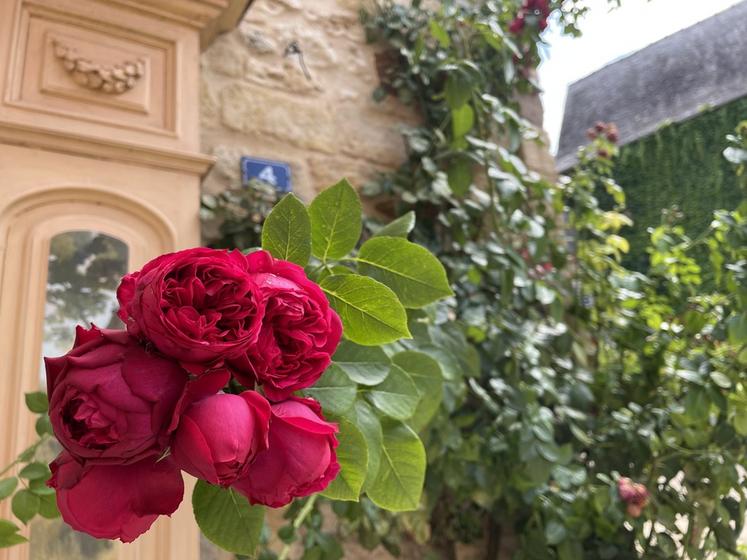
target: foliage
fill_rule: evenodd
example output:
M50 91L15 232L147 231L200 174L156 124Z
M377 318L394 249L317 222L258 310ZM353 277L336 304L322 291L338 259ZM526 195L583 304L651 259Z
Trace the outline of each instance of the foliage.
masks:
M208 235L212 240L211 246L218 248L253 248L262 246L262 227L264 220L278 200L276 189L271 185L258 180L251 180L246 187L233 188L222 191L216 195L207 193L202 196L201 205L201 215L203 222L203 228L211 226L218 231L211 231Z
M337 422L340 428L338 454L341 472L332 484L322 493L328 500L358 502L363 492L371 502L388 511L409 511L419 507L425 473L425 453L422 442L410 425L425 425L440 401L443 379L440 365L423 353L417 329L427 329L430 318L422 309L452 294L442 264L426 250L398 235L409 229L396 223L360 244L362 229L361 203L355 190L345 179L320 193L307 208L294 194L285 195L261 222L261 246L278 258L289 259L306 268L309 278L318 282L342 320L345 340L338 348L333 363L316 384L302 392L320 402L328 417ZM239 494L199 483L192 498L196 518L205 536L223 548L242 554L252 553L260 539L262 522L261 508L251 508ZM220 243L251 238L255 221L239 228L240 221L226 206L233 203L224 196L212 208L223 220L228 214L235 225ZM291 542L298 527L307 519L315 520L317 495L300 504L299 515L285 531L284 540ZM317 538L308 537L309 549L330 557L333 541L321 535Z
M10 499L12 515L26 526L38 515L47 519L53 519L60 516L56 502L54 489L46 487L46 482L51 473L43 457L44 447L52 438L52 430L47 413L48 406L46 394L38 392L25 394L25 403L30 412L37 415L35 427L39 439L21 453L18 458L0 472L0 501ZM27 542L26 538L19 534L20 529L17 524L10 520L0 519L0 549ZM13 470L13 475L7 476Z
M721 155L716 147L722 145L723 139L747 113L747 99L739 99L718 108L704 111L689 120L664 126L650 135L622 147L619 160L615 168L614 177L628 195L630 212L636 224L623 231L631 245L631 251L625 262L634 269L644 272L647 268L646 248L649 234L647 230L659 224L662 210L676 204L684 217L682 224L688 231L699 232L707 228L716 209L733 208L738 204L741 194L732 166ZM700 266L707 264L707 253L701 250L697 255Z
M743 303L739 298L744 241L739 235L740 214L721 214L711 230L692 242L672 219L653 231L650 249L652 267L648 276L628 270L620 263L630 247L619 231L629 224L623 190L611 179L614 150L609 138L598 136L583 154L572 179L554 184L527 170L519 155L521 141L534 136L529 125L516 115L515 96L530 87L537 32L526 25L517 36L503 32L518 8L512 2L443 3L439 9L384 3L365 20L370 37L396 53L384 75L382 90L419 107L424 125L406 130L410 159L395 173L366 188L368 194L393 197L397 213L414 212L417 217L413 238L429 246L446 265L456 296L455 313L480 355L480 374L466 376L467 392L462 391L451 408L444 407L423 433L429 464L424 502L438 551L453 558L455 543L482 539L486 558L496 558L502 537L516 542L514 558L701 558L736 554L735 540L743 524L745 439L741 422ZM693 251L708 246L716 269L723 270L719 292L705 293ZM622 475L646 486L635 503L617 487ZM606 192L604 205L596 197Z

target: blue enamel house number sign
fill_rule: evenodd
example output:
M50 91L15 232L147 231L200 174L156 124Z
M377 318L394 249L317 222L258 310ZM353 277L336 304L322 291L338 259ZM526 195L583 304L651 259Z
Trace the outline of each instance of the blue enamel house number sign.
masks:
M275 187L278 193L283 193L291 192L292 188L290 167L287 163L264 159L249 157L242 157L240 161L242 176L242 181L245 185L252 179L257 179Z

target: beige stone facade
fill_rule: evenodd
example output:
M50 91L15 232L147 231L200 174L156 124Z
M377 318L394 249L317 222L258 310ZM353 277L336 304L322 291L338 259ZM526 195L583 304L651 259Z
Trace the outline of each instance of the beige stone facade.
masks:
M359 18L360 0L318 0L311 2L296 0L255 0L238 28L218 38L202 56L201 111L202 150L217 157L216 165L204 183L205 189L212 192L240 184L239 159L242 155L286 161L292 168L294 191L303 198L311 198L315 192L344 177L359 185L374 176L377 171L395 168L404 158L404 146L400 131L401 123L418 122L414 111L392 99L380 104L371 99L378 82L373 46L367 45ZM301 54L292 54L294 43Z
M239 158L248 156L285 161L291 165L295 193L308 200L321 189L346 176L358 187L374 177L378 171L395 169L406 157L400 127L418 123L418 115L413 107L404 106L391 97L381 104L373 100L372 94L379 82L375 61L376 47L367 43L358 15L366 0L317 0L312 3L299 0L254 0L238 28L221 36L203 53L201 63L201 130L202 150L216 157L216 164L203 183L204 191L213 192L241 185ZM541 143L527 142L522 151L530 167L548 177L555 175L553 158ZM542 127L542 107L537 95L519 99L523 114L535 125ZM301 54L292 54L296 44Z

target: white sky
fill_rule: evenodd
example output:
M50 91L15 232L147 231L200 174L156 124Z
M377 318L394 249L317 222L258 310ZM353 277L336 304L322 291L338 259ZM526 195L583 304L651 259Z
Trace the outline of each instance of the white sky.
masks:
M588 75L612 61L638 50L681 29L688 27L743 0L623 0L620 8L610 9L608 0L584 0L591 9L580 25L584 36L576 38L561 35L557 26L551 25L542 37L549 45L543 54L543 61L539 68L539 76L544 92L542 97L545 110L545 127L550 137L553 153L555 153L561 126L566 93L569 84Z

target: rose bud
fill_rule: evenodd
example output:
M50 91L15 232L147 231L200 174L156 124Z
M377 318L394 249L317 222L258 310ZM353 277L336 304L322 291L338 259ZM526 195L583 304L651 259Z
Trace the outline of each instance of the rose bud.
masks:
M247 473L250 463L258 453L267 449L269 424L271 411L269 402L257 392L245 391L239 395L227 394L218 394L207 397L192 404L181 417L171 448L173 459L180 468L196 477L217 485L228 486Z
M248 267L260 289L265 302L265 313L258 341L240 359L231 361L238 380L246 386L252 386L256 382L262 384L264 392L269 399L277 401L288 398L294 391L311 386L317 381L329 364L342 335L342 326L339 317L330 307L324 294L318 285L307 278L302 267L286 261L274 258L266 251L258 251L247 256Z
M594 128L588 128L586 132L587 138L590 140L594 140L599 136Z
M195 248L161 256L149 262L139 271L124 277L117 292L120 307L119 316L125 323L130 334L147 339L162 353L178 360L193 373L198 374L228 358L238 357L256 343L264 310L259 289L246 271L246 258L238 251L231 252L204 248Z
M607 124L601 121L597 121L594 126L595 129L597 133L601 134L602 133L606 130Z
M188 375L175 361L148 352L124 331L100 329L93 326L88 331L78 326L73 349L66 356L45 359L49 400L49 415L55 435L64 448L77 458L96 463L129 463L137 461L148 455L159 454L166 444L165 437L177 403L184 392Z
M98 538L119 539L123 542L131 542L150 528L159 515L171 515L178 507L182 500L184 489L181 473L168 459L159 461L152 457L131 465L80 465L68 452L62 452L50 465L53 474L47 484L56 490L57 504L64 521L74 529Z
M289 400L273 405L268 449L258 455L251 467L247 476L234 484L233 488L248 497L251 503L277 507L285 506L295 497L302 497L324 490L338 474L340 468L335 455L337 425L324 421L319 403L312 399L295 397Z
M613 143L617 143L619 139L619 130L615 124L610 124L607 129L606 136L609 141Z

